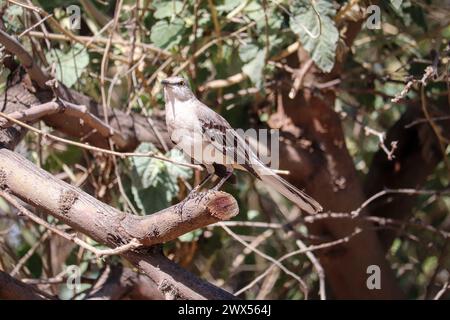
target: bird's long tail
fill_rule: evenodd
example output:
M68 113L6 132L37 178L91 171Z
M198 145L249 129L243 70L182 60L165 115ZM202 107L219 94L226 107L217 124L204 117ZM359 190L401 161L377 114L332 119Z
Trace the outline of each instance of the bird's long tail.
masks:
M255 168L258 173L259 178L280 193L297 205L303 210L310 214L314 214L319 212L323 210L322 206L318 202L308 195L297 188L281 177L276 174L270 169L260 164Z

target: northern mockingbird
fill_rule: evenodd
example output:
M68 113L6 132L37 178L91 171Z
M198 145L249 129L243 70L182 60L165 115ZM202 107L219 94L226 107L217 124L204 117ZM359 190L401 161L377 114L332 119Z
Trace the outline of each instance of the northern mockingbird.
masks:
M189 87L186 80L180 77L171 77L162 81L164 88L166 119L167 128L172 141L187 155L205 167L209 174L195 189L199 188L215 174L223 177L214 189L218 190L232 174L234 168L245 170L275 189L297 205L302 209L312 214L323 210L320 204L310 197L279 176L259 159L247 141L235 131L225 119L197 99Z

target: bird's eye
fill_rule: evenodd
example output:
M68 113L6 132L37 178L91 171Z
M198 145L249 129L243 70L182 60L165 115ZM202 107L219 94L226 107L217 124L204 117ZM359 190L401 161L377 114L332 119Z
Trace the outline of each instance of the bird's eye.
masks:
M185 82L184 81L180 81L179 84L180 86L184 86L185 84Z

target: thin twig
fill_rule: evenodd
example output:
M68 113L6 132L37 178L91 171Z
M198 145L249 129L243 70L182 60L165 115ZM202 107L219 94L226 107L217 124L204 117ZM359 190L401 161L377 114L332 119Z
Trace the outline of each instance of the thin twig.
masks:
M83 105L77 105L59 98L48 102L33 106L25 110L11 113L8 116L22 122L34 122L46 116L63 112L70 116L76 117L83 121L98 132L105 138L110 138L120 147L126 146L127 142L121 133L110 126L91 113L89 111L87 107ZM7 122L3 125L0 120L0 127L7 127L12 124Z
M25 264L31 257L36 251L39 247L39 246L45 242L51 233L48 229L47 231L42 234L41 236L33 245L27 252L24 256L22 256L14 268L9 274L13 277L19 273L22 268Z
M0 111L0 116L21 126L37 134L39 134L46 138L49 138L56 141L75 146L89 150L117 156L121 158L132 157L149 157L168 162L178 165L202 171L204 169L198 165L180 162L166 157L161 155L158 155L153 152L144 153L130 152L121 152L102 148L98 147L92 146L86 143L82 143L66 139L44 132L25 123L15 119L1 112Z
M305 254L307 257L311 262L316 270L319 280L319 295L321 300L326 300L325 281L325 273L323 268L319 261L311 251L306 251ZM301 240L297 239L296 242L297 246L302 250L307 250L308 248Z
M344 243L348 242L350 239L358 234L363 230L357 229L351 234L343 238L333 241L317 245L312 245L306 248L297 250L284 255L277 260L278 264L285 260L293 256L301 254L308 252L327 248L335 246ZM264 272L247 285L234 293L237 296L250 289L265 277L277 264L273 264L264 271Z
M40 25L45 22L48 18L53 17L53 14L49 14L51 15L45 16L45 17L41 19L33 25L28 28L21 33L18 37L19 39L25 35L32 30Z
M434 300L438 300L445 294L448 289L450 289L450 282L448 281L446 282L445 282L441 290L440 289L438 293L437 293L433 299Z
M300 286L306 300L308 297L308 288L305 282L297 275L285 267L283 264L272 257L264 253L256 248L250 246L247 242L242 239L224 224L220 226L230 235L236 240L247 248L254 252L265 259L270 261L279 268L287 274L289 275L299 282Z
M385 141L386 137L384 132L380 132L374 129L367 126L364 126L364 130L366 135L370 134L376 136L378 139L380 148L384 151L387 156L389 160L393 160L395 157L394 153L397 148L398 142L396 141L391 141L391 147L390 149L386 146Z

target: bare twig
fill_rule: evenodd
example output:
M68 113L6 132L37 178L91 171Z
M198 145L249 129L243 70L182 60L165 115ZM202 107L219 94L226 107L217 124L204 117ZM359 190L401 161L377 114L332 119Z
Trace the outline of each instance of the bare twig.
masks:
M313 65L314 61L310 58L310 59L306 61L298 71L298 72L294 71L294 81L291 89L289 93L289 97L290 99L294 99L298 91L302 89L304 77Z
M74 36L77 42L82 44L89 48L93 44L106 44L109 39L96 36L91 37L89 36ZM150 52L153 52L160 55L164 57L169 57L172 55L165 50L159 48L147 43L143 43L137 42L135 45L138 47ZM49 33L47 38L51 40L62 41L70 41L71 39L65 35L61 34ZM122 39L115 39L113 45L131 46L131 43ZM28 33L30 37L41 38L45 38L45 35L41 32L36 31L32 31ZM112 23L112 19L111 21L108 23Z
M325 273L323 268L319 261L311 251L306 251L305 254L307 257L311 262L316 270L319 280L319 295L321 300L326 300L325 281ZM308 248L301 240L297 239L296 242L297 246L302 250L307 250Z
M446 282L445 282L441 290L440 289L438 293L437 293L433 299L434 300L438 300L445 294L448 289L450 289L450 282L448 281Z
M425 71L421 79L412 79L408 81L400 93L398 93L395 97L391 99L392 102L397 103L405 98L405 97L411 89L412 88L414 84L419 83L423 86L425 86L428 81L436 72L436 68L433 66L428 66L425 70Z
M36 251L39 247L39 246L45 242L51 233L48 230L41 235L41 236L33 245L27 252L24 256L23 255L14 268L9 274L13 277L19 273L22 268L25 264Z
M120 152L93 146L85 143L82 143L66 139L44 132L12 117L1 112L0 111L0 116L31 131L44 137L49 138L53 140L67 144L77 146L88 150L93 151L109 154L122 158L129 157L150 157L178 165L200 170L204 169L200 166L192 164L179 162L161 155L158 155L153 152L144 153L128 152Z
M207 43L194 53L187 61L182 64L175 70L174 69L173 75L177 75L183 71L191 62L192 64L192 60L200 56L205 52L211 47L214 45L219 43L224 40L228 38L234 37L238 35L248 29L256 25L256 21L252 21L252 22L232 33L228 35L223 36L219 38L215 38L209 42Z
M317 245L312 245L308 247L294 251L284 255L277 260L278 264L285 260L293 256L308 252L329 248L340 244L348 242L351 238L355 236L363 230L356 229L353 233L346 237L333 241ZM277 264L273 264L264 271L264 272L247 285L234 293L238 296L251 288L264 278Z
M200 91L204 91L209 89L213 89L224 88L241 82L247 78L248 77L245 73L241 72L231 76L226 79L222 79L210 81L206 83L200 87L199 88Z
M231 270L229 270L233 273L245 260L245 257L249 255L252 251L252 248L256 248L262 243L273 235L273 230L271 229L267 229L256 237L255 238L255 239L248 244L249 246L244 249L242 253L236 256L231 265Z
M439 145L441 153L442 153L444 163L447 170L448 177L450 178L450 163L446 154L446 145L445 141L446 139L442 136L440 128L436 125L431 116L429 112L427 104L427 100L425 91L425 87L426 81L424 80L425 79L425 75L424 74L424 79L421 81L422 84L420 89L421 101L422 110L432 129L438 140Z
M122 134L107 124L91 113L89 111L87 107L83 105L77 105L62 99L57 99L43 104L32 106L28 109L23 111L17 111L10 114L8 116L22 122L35 122L45 116L64 112L68 115L78 118L83 121L98 132L105 138L111 138L120 148L126 145L126 140ZM6 127L12 124L10 121L5 124L0 123L0 127Z
M297 275L288 269L280 262L268 255L262 252L256 248L251 246L245 241L241 239L241 238L225 225L223 224L220 226L230 235L236 240L250 250L254 252L265 259L270 261L276 266L299 282L300 286L306 300L308 297L308 288L305 282ZM240 295L237 292L236 295Z
M389 160L393 160L395 157L394 153L397 148L398 141L391 141L391 147L390 149L386 146L385 141L385 134L384 132L380 132L374 129L367 126L364 126L364 130L366 134L367 135L371 134L377 137L379 141L379 145L381 149L385 152Z

